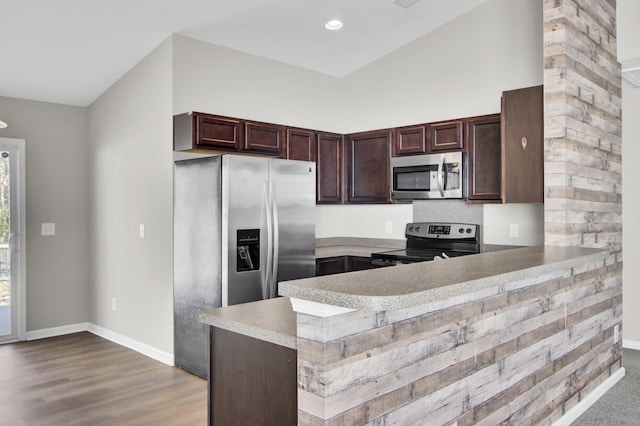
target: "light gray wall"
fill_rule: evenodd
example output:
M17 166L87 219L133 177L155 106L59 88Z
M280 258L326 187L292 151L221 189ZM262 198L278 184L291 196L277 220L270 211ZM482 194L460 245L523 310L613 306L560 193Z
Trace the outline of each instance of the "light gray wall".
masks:
M88 220L89 172L88 162L89 140L86 108L0 97L0 117L10 126L0 130L0 137L24 139L26 147L26 245L26 284L27 332L72 324L88 322L88 244L89 224ZM40 236L42 222L52 222L56 224L56 236Z
M617 24L618 36L617 40L618 54L618 59L621 61L631 59L640 59L640 28L638 25L638 19L640 19L640 2L637 0L617 0Z
M173 106L175 114L191 111L198 111L327 131L341 131L337 120L343 110L343 103L339 89L339 79L266 59L180 36L173 36L174 51L173 74L174 93Z
M637 163L640 158L640 108L640 88L632 88L623 84L622 97L622 103L623 119L622 123L623 145L622 183L623 189L623 294L623 339L635 341L635 349L640 349L640 311L638 307L640 300L640 250L637 242L640 241L640 193L636 188L640 179L640 168Z
M173 173L172 152L172 46L169 38L95 101L89 108L90 137L91 141L90 166L91 195L90 200L91 241L90 248L91 261L89 303L90 321L98 326L145 344L168 354L173 354L173 325L172 292L173 284L172 177ZM144 224L146 233L144 240L138 237L139 224ZM115 296L118 310L112 311L112 300Z
M491 0L444 26L410 43L346 77L341 83L341 89L346 95L339 128L344 133L495 113L500 113L501 91L542 84L543 80L542 41L542 6L540 0Z
M640 179L640 169L636 163L640 157L640 108L640 88L635 88L623 81L622 100L622 116L623 164L622 168L623 192L623 332L623 338L634 342L634 348L640 349L640 311L638 307L640 300L640 263L636 261L640 256L640 249L636 242L640 240L640 224L637 220L640 216L640 192L635 189ZM640 59L640 27L637 23L640 19L640 3L636 0L618 0L617 5L618 27L618 59L622 61L627 60Z

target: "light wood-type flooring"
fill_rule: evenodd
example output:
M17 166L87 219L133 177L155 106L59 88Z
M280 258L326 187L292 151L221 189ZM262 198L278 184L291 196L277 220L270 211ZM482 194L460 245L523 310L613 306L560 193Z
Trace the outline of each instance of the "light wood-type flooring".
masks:
M168 366L131 350L86 332L33 341L0 345L0 425L205 425L207 420L207 381L177 368Z

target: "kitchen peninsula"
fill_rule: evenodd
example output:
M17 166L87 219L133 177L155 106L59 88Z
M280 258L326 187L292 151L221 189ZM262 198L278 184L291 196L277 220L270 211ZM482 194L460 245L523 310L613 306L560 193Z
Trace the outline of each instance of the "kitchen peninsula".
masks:
M298 425L391 423L412 424L428 420L429 424L496 424L503 421L541 423L557 420L602 382L619 379L625 372L621 367L621 289L606 262L606 252L596 249L541 246L478 254L439 262L428 262L279 283L279 291L285 298L201 312L200 319L211 326L212 334L221 331L287 351L279 357L291 366L280 376L297 383L297 421ZM276 392L282 395L296 388L293 384ZM297 351L297 367L291 363Z

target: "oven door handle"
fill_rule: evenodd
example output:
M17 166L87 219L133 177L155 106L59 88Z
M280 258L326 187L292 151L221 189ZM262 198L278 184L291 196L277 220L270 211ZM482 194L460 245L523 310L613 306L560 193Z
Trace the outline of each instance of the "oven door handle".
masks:
M442 197L444 198L445 194L444 193L444 168L445 154L441 154L440 156L440 160L438 164L438 168L437 179L438 188Z

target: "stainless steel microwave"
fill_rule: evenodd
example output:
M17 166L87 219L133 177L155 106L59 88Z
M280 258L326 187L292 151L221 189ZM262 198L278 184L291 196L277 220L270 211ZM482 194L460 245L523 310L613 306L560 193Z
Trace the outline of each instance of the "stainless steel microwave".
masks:
M391 158L391 199L402 201L429 199L460 199L465 197L465 176L463 164L464 156L462 152L449 152L445 153L398 157Z

